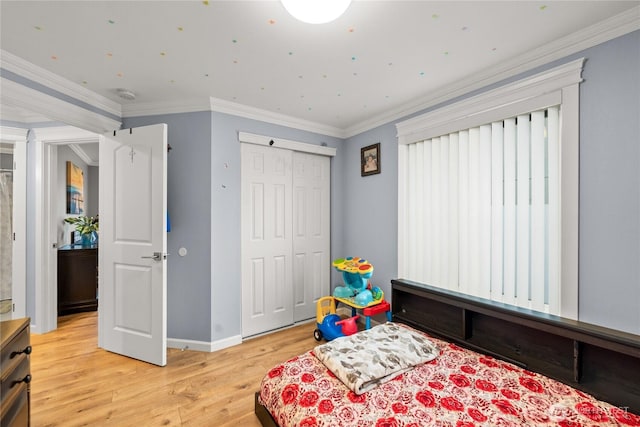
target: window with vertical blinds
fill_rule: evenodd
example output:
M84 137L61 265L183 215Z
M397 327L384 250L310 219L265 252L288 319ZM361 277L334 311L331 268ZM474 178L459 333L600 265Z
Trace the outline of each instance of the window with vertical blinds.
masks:
M538 95L522 81L487 93L489 101L474 97L443 112L438 110L398 125L399 145L399 215L398 268L400 277L534 310L577 318L577 221L567 221L577 215L577 89L582 61L558 72L555 68L542 76L554 81ZM539 87L541 77L537 75L532 78ZM568 85L567 75L572 70L573 76ZM469 108L481 108L470 115ZM559 74L563 76L560 84L555 79Z

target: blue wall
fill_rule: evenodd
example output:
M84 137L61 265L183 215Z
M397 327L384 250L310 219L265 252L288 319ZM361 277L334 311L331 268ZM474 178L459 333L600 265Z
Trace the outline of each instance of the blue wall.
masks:
M172 229L168 236L168 320L168 338L210 342L241 335L240 240L240 186L241 180L239 131L265 135L318 145L322 143L339 149L342 145L339 139L221 113L203 112L127 118L122 122L124 128L160 123L168 123L168 141L172 148L168 157L168 207ZM332 160L332 187L340 180L341 160L339 155ZM333 216L332 248L340 240L340 221ZM339 188L332 188L332 206L339 206L342 192ZM185 247L189 253L184 258L177 255L179 247Z
M372 281L390 295L390 279L397 277L397 143L395 121L344 140L220 113L200 112L124 119L124 128L167 122L169 142L173 148L169 155L168 202L172 225L168 238L168 338L204 341L216 341L240 334L240 147L236 132L242 131L316 144L324 143L339 150L332 160L332 238L331 243L332 257L361 256L370 260L375 268ZM640 334L640 112L640 30L616 39L504 81L508 82L583 56L586 60L580 92L580 195L579 314L581 320ZM360 177L360 148L381 142L381 174ZM28 246L27 309L30 316L34 314L32 244ZM34 239L33 199L28 198L28 242ZM28 191L33 189L34 170L31 159L28 171ZM180 246L189 249L186 257L176 256ZM333 273L332 284L340 283L339 275ZM475 93L498 86L493 85Z
M580 90L580 201L579 248L579 318L583 321L640 334L640 77L640 30L621 37L475 92L479 93L580 57L586 58ZM375 266L373 281L387 293L390 289L389 281L397 276L397 144L395 124L406 117L346 140L344 156L346 164L357 164L361 147L376 142L381 142L382 174L361 178L357 172L345 167L344 183L350 207L360 206L361 215L344 215L344 237L346 253L368 257ZM414 116L453 102L454 100L413 115Z

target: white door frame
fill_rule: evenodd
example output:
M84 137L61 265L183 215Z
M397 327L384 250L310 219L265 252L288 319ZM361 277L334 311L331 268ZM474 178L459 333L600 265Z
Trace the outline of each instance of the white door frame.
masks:
M100 140L98 135L85 130L68 126L41 128L34 129L35 159L35 299L35 323L32 318L31 328L33 333L45 333L57 328L57 237L56 233L57 225L53 223L55 217L52 213L56 204L55 195L50 194L52 186L57 180L57 146L62 145L86 143L96 143Z
M0 126L0 141L13 144L14 173L13 178L13 231L16 236L13 241L12 266L12 318L26 317L26 175L26 146L28 134L28 129Z

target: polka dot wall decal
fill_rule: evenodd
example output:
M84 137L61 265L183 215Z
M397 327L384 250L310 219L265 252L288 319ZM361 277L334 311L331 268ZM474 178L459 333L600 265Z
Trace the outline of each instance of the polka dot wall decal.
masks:
M55 55L52 55L51 58L52 60L56 60L59 58Z
M420 76L424 76L425 74L424 70L423 72L422 70L419 74Z
M85 80L83 80L82 83L83 85L87 85L89 83Z
M38 26L34 26L34 30L35 29L39 31L42 31L42 27Z
M203 5L207 6L209 5L209 1L208 0L204 0L202 1Z
M467 31L468 29L468 27L464 26L460 29L463 31Z
M303 79L303 75L298 75L299 80L300 79Z
M289 54L287 55L292 56L293 54L293 52L291 51L287 53Z
M439 15L437 14L432 14L432 18L434 19L438 19L439 17Z
M267 22L271 25L273 25L277 22L273 19L271 19Z
M547 7L547 5L543 5L538 8L542 11L544 11Z
M180 26L176 28L178 29L177 30L181 32L184 31L184 28Z
M113 56L114 55L110 52L109 52L105 55L109 58L112 58Z
M348 30L349 33L352 33L356 30L352 27L350 27Z
M121 77L119 78L123 77L123 73L122 72L118 72L117 75L117 77Z
M237 39L232 39L232 43L237 43Z
M107 21L109 24L115 24L115 21L110 19Z
M446 51L442 53L444 54L443 55L447 56L450 54L448 53L450 52Z
M166 57L166 52L160 52L160 56L164 57L165 55Z
M352 61L355 61L356 59L355 55L354 57L353 55L351 58Z

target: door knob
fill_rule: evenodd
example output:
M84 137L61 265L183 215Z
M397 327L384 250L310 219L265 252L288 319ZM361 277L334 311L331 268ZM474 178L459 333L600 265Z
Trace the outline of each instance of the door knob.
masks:
M147 259L152 259L155 261L159 261L164 260L166 259L168 254L164 254L160 252L154 252L152 256L143 256L140 258Z

